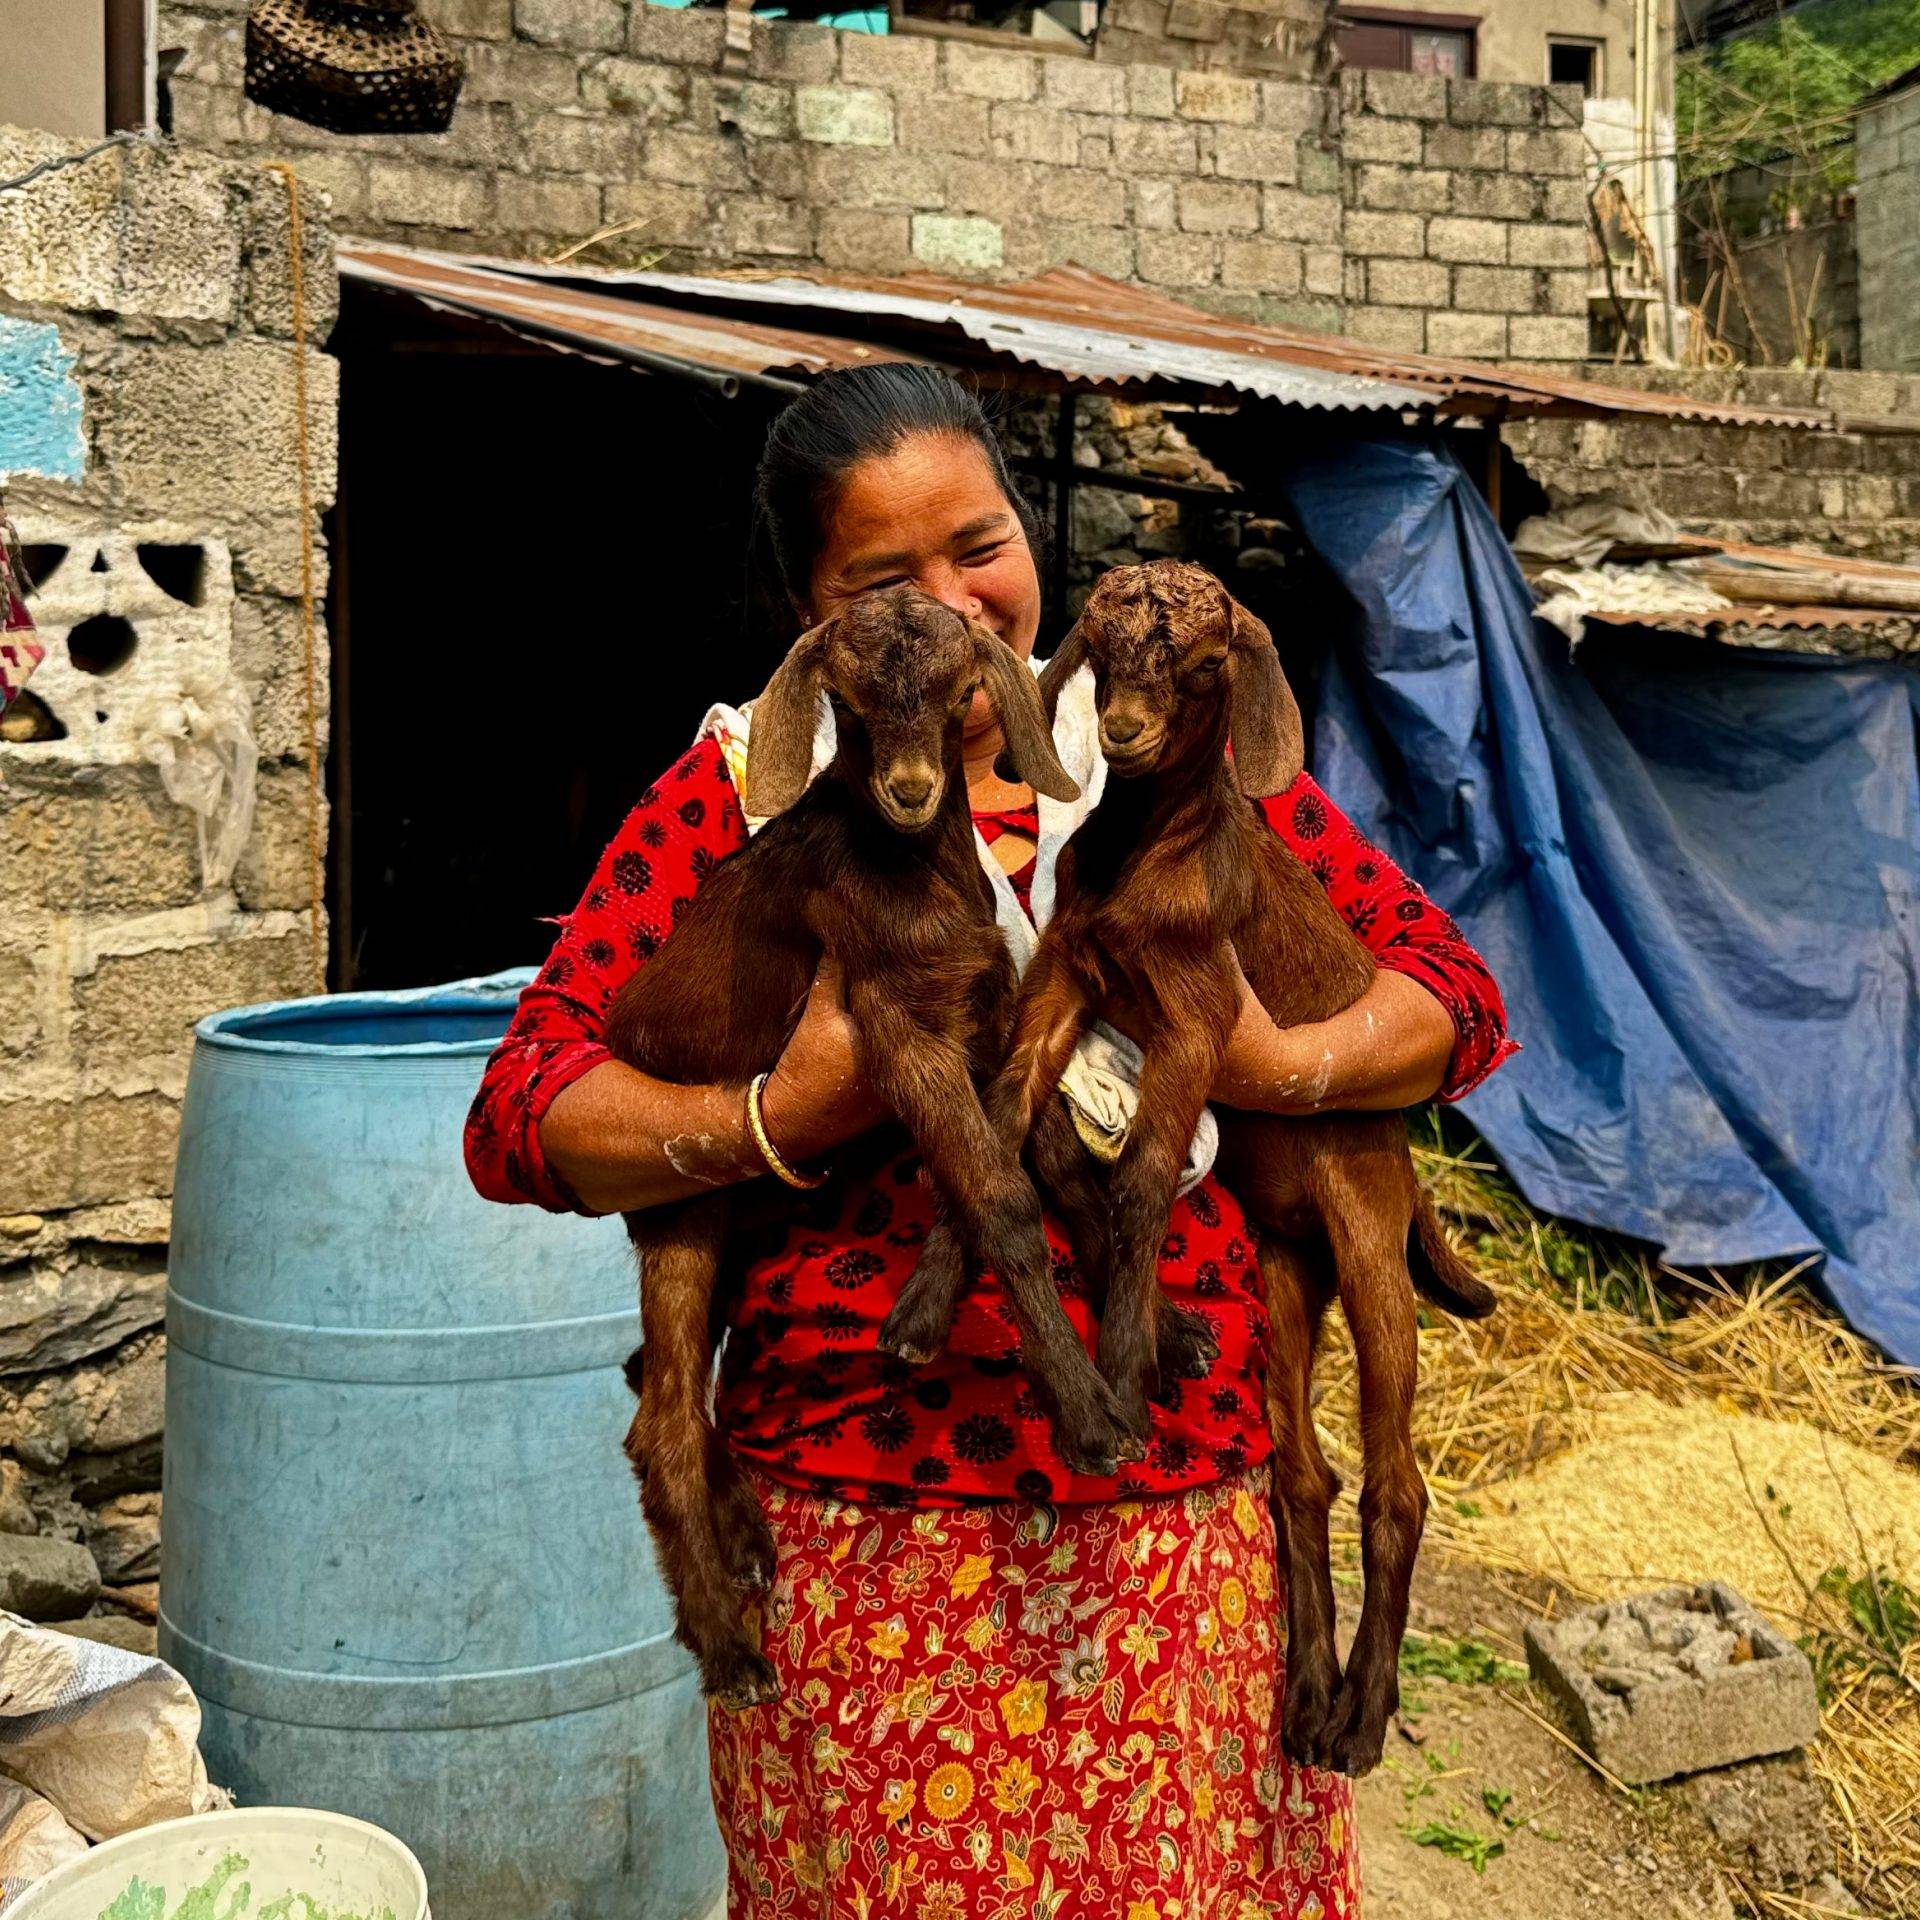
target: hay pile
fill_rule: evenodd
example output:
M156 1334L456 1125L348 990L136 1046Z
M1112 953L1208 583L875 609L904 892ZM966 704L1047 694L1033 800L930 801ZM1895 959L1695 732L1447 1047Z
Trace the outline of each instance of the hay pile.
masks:
M1427 1542L1505 1569L1547 1575L1583 1599L1660 1581L1723 1577L1744 1590L1809 1647L1824 1678L1823 1737L1812 1752L1842 1842L1838 1870L1876 1909L1920 1920L1920 1637L1866 1638L1845 1592L1820 1591L1829 1568L1894 1578L1920 1593L1920 1375L1888 1364L1788 1273L1734 1283L1663 1273L1636 1248L1543 1221L1523 1206L1483 1155L1431 1133L1415 1145L1421 1174L1480 1271L1502 1291L1500 1312L1479 1326L1434 1319L1422 1332L1415 1439L1433 1496ZM1319 1363L1317 1416L1329 1458L1352 1494L1361 1476L1351 1349L1335 1331ZM1756 1892L1757 1905L1803 1920L1798 1903ZM1357 1519L1346 1506L1346 1547L1357 1547Z

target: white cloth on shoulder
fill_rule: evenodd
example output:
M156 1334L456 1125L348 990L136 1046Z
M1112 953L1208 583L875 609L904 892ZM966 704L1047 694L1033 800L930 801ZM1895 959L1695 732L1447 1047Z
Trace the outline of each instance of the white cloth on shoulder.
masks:
M1108 770L1099 749L1092 671L1084 666L1062 690L1054 730L1056 753L1082 791L1080 800L1065 803L1037 795L1038 841L1030 918L1006 874L976 829L976 848L994 893L997 919L1018 970L1024 972L1054 905L1056 863L1066 842L1100 800ZM1096 1021L1079 1043L1059 1083L1084 1144L1105 1163L1117 1159L1139 1105L1143 1057L1137 1044L1104 1022ZM745 773L752 703L744 710L717 703L704 718L697 738L715 738L744 807ZM1218 1146L1218 1124L1210 1108L1203 1109L1183 1166L1178 1191L1185 1193L1212 1169ZM811 777L817 777L833 760L836 744L831 706L823 694L818 705ZM748 815L748 832L758 832L766 820Z

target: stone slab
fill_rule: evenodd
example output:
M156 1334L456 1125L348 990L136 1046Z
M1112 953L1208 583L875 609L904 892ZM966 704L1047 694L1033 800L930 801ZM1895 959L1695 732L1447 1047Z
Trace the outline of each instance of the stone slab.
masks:
M1559 1621L1534 1623L1525 1632L1529 1664L1534 1679L1561 1703L1582 1745L1601 1765L1629 1785L1661 1781L1803 1746L1819 1733L1819 1713L1811 1667L1804 1654L1738 1594L1720 1582L1676 1586L1583 1610Z

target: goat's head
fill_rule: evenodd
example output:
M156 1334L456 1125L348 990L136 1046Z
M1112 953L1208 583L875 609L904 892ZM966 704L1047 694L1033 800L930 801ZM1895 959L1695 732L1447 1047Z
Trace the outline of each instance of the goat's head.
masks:
M975 692L984 688L999 718L1009 760L1021 778L1049 797L1071 801L1079 792L1055 754L1038 687L1028 667L998 636L916 588L900 586L864 595L798 640L754 707L745 795L748 812L765 815L783 811L798 799L810 770L818 691L829 693L848 775L893 829L911 834L931 826L960 772L962 730Z
M1046 710L1051 718L1064 683L1085 663L1094 671L1101 748L1114 774L1127 777L1172 770L1199 753L1218 752L1225 718L1240 786L1248 795L1269 795L1288 787L1304 765L1300 715L1266 626L1238 604L1214 576L1192 563L1168 560L1112 569L1097 582L1079 620L1039 677Z

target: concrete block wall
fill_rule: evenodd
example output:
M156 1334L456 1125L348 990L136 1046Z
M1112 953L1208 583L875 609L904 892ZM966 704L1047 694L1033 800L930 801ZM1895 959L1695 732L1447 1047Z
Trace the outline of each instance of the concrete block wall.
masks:
M304 652L299 611L301 541L287 188L277 172L190 152L140 149L105 153L0 199L0 314L57 342L47 357L79 399L85 470L77 480L13 472L6 500L45 582L29 600L51 652L30 686L65 736L0 743L0 1208L0 1535L41 1529L91 1543L111 1582L149 1578L158 1522L162 1281L175 1137L195 1018L222 1006L311 990ZM187 709L237 699L250 711L259 779L252 831L230 876L209 886L193 815L169 798L151 754ZM303 223L310 475L315 510L333 494L335 365L318 346L331 326L337 292L324 202L314 195ZM57 137L0 128L0 176L69 150ZM316 662L324 752L325 626Z
M161 42L188 48L173 91L182 136L231 154L283 153L332 194L341 230L441 247L544 258L610 226L630 229L585 257L613 263L665 247L670 265L816 265L886 274L928 268L986 278L1027 276L1068 260L1223 311L1457 354L1575 357L1585 352L1579 105L1548 89L1352 75L1337 89L1239 71L1124 65L918 36L872 36L799 23L755 22L749 74L722 75L720 15L626 0L449 0L436 16L460 38L469 78L451 129L434 137L342 139L256 109L243 98L242 9L232 0L167 0Z
M1547 421L1507 424L1505 442L1532 474L1563 500L1610 492L1663 508L1687 529L1728 538L1920 564L1920 434L1825 434L1623 419L1599 422ZM1847 370L1666 370L1594 366L1585 370L1596 380L1661 392L1684 392L1701 399L1829 409L1852 415L1920 415L1920 377Z
M1862 110L1856 124L1855 241L1859 262L1860 363L1865 370L1920 370L1920 234L1920 84Z

